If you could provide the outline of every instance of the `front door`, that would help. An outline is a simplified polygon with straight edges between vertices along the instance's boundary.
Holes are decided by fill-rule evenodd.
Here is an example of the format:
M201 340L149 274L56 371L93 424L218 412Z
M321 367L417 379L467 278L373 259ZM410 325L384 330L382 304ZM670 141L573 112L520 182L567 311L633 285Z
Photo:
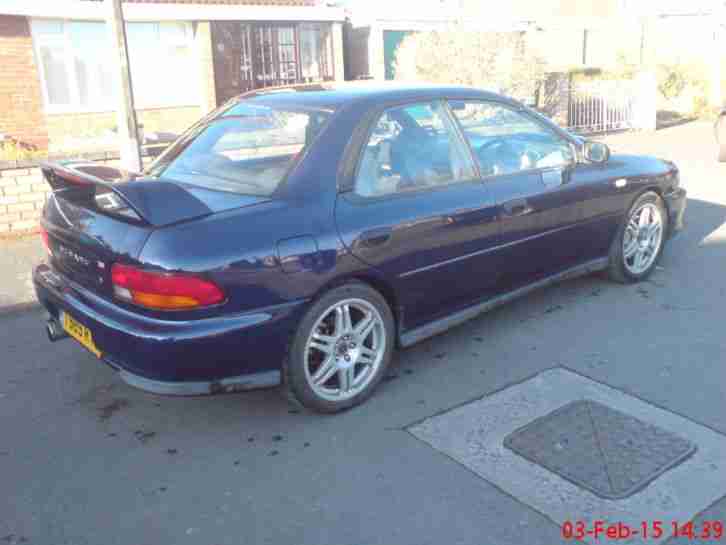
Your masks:
M215 78L215 87L217 103L220 104L233 97L245 92L255 89L255 83L253 67L253 55L252 34L250 25L232 21L216 21L211 23L211 34L213 46L213 62Z
M587 184L573 181L571 175L575 159L572 147L566 139L527 112L502 103L481 101L452 101L450 105L471 147L483 177L483 182L497 204L501 227L501 236L499 253L503 273L499 280L499 290L509 291L569 268L586 260L589 243L582 228L583 203L587 196Z
M395 286L400 299L397 303L404 308L405 327L409 328L448 314L487 294L496 283L498 268L490 251L498 242L497 207L491 195L478 177L469 152L444 104L436 101L392 107L382 112L371 128L367 141L361 150L357 169L349 191L340 195L336 209L336 219L343 242L360 260L374 267Z
M330 80L334 79L333 44L330 25L321 23L247 23L231 21L213 21L211 25L216 96L218 104L240 94L260 88Z

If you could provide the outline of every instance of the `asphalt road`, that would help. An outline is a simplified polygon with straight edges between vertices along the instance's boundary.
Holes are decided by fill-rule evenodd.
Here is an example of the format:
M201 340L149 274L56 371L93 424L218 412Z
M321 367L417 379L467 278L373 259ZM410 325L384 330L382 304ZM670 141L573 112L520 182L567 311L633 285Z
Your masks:
M659 269L649 282L634 286L615 285L599 275L572 281L536 293L399 354L387 380L368 404L334 417L290 412L278 389L198 399L158 397L133 390L71 341L48 344L37 310L0 318L0 543L99 545L161 544L431 545L550 545L562 542L558 525L414 437L405 427L427 417L504 388L554 366L564 366L726 434L726 368L724 322L726 315L726 165L717 165L708 124L692 124L650 134L624 134L607 139L617 150L654 153L678 161L689 196L686 230L669 244ZM702 513L700 518L726 520L726 500L721 500Z

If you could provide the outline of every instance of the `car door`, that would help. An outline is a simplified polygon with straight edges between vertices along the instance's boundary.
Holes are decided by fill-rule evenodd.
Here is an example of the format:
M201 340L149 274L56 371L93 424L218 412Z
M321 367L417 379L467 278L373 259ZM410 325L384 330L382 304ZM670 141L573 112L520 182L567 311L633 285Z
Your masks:
M444 102L435 101L394 106L381 111L372 121L358 152L357 167L348 180L343 180L336 208L336 220L343 243L359 259L380 271L395 288L399 304L404 310L405 327L412 327L449 313L483 295L495 285L498 268L489 250L498 244L497 207L489 191L480 183L471 155Z
M450 106L472 150L482 176L484 185L497 205L501 231L499 254L503 273L498 288L503 291L508 291L569 268L586 260L588 241L583 230L583 203L587 196L586 184L573 181L571 174L576 157L571 142L524 109L505 103L486 101L450 101Z

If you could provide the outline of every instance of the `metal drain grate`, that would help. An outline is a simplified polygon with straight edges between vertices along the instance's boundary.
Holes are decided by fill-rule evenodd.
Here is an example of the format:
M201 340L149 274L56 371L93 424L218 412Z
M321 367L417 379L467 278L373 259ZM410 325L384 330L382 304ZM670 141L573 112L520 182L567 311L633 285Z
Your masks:
M667 431L599 403L588 400L578 400L570 403L533 421L505 437L504 446L526 459L547 469L605 499L623 499L640 490L663 473L683 462L697 450L695 444Z

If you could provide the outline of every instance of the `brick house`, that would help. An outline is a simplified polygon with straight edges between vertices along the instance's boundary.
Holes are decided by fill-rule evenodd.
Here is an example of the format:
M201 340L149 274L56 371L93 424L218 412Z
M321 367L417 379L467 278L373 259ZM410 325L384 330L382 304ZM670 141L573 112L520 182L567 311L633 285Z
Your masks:
M343 11L316 0L124 0L133 89L139 120L146 134L159 131L178 133L227 98L252 89L279 84L344 79L342 40ZM0 6L0 64L4 67L0 84L0 134L54 152L74 152L115 147L115 77L108 61L110 38L104 21L109 10L102 0L4 0Z

